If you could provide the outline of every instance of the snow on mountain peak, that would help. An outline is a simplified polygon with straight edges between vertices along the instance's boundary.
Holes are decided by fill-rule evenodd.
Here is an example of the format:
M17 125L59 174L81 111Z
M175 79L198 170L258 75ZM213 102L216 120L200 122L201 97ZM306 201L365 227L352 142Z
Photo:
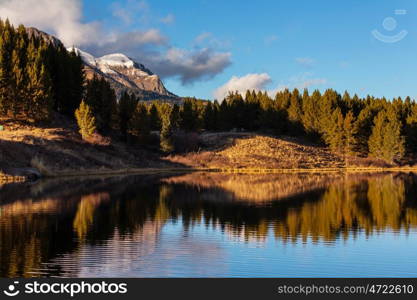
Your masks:
M136 62L124 54L118 53L110 54L97 58L92 55L77 48L71 47L66 50L70 52L73 51L81 57L86 67L85 69L87 78L92 78L92 76L97 75L104 78L112 84L115 89L117 89L119 94L126 88L142 95L147 92L153 95L154 98L157 93L163 97L175 98L178 97L168 91L167 91L159 77L153 73L143 65Z
M125 55L120 53L110 54L103 56L99 58L95 58L93 55L74 47L66 49L69 51L74 51L81 57L83 61L91 66L95 67L99 67L100 69L109 70L106 66L113 67L111 66L118 67L124 67L131 68L135 66L135 62Z
M80 56L83 61L93 67L97 67L97 63L95 57L90 54L79 49L74 47L70 47L72 48L68 48L67 51L71 52L73 51Z
M103 56L97 59L97 61L101 64L105 64L109 66L115 66L130 67L134 67L135 63L135 62L125 55L120 53L114 53L116 54L111 54Z

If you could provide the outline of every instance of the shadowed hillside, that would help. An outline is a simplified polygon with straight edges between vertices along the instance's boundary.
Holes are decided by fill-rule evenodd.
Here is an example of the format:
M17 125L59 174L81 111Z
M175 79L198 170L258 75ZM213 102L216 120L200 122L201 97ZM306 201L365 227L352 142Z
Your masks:
M0 170L6 173L8 169L36 167L43 175L53 175L70 171L75 171L82 175L82 170L112 170L128 168L158 168L181 167L159 159L158 153L144 149L140 147L109 139L93 143L84 141L78 132L75 122L63 117L57 117L54 122L47 127L40 127L20 122L8 122L3 119L2 123L5 130L0 131Z

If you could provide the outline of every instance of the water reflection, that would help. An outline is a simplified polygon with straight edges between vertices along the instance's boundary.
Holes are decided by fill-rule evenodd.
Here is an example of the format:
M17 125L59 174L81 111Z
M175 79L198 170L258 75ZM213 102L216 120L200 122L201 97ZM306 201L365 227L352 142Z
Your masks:
M267 242L272 240L279 245L271 260L283 255L281 245L303 243L307 245L323 244L331 246L340 241L356 240L359 235L367 237L386 232L408 233L417 227L417 176L413 174L377 174L373 175L313 174L233 175L212 173L195 173L168 177L141 176L124 178L71 179L63 181L43 181L33 185L8 185L0 188L0 273L1 277L36 276L226 276L233 274L230 269L234 258L232 249L246 245L255 247L257 252L250 255L262 255L262 248L271 247ZM283 275L276 270L274 276Z

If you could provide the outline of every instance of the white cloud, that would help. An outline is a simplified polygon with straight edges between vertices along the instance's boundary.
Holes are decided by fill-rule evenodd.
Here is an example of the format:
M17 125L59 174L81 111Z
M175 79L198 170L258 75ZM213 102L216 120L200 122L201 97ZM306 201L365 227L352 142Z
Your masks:
M86 47L89 49L93 49L93 52L99 51L103 52L100 54L107 54L113 52L125 52L125 50L132 52L136 51L140 51L143 47L156 46L162 46L168 44L168 39L160 33L160 31L156 29L150 29L146 31L139 31L139 30L128 32L117 33L109 34L106 39L106 40L99 44L96 44L90 47ZM134 53L128 53L131 55Z
M94 55L99 56L115 52L125 53L139 62L144 64L161 77L178 77L184 85L199 80L214 77L231 64L231 53L215 51L216 47L213 43L200 49L187 50L174 47L169 43L169 39L156 29L138 30L125 32L121 31L104 31L100 22L83 22L82 0L0 0L0 17L9 18L14 25L23 24L27 26L32 26L56 36L67 46L74 46L79 47ZM112 4L113 18L121 19L125 23L131 23L138 17L149 15L149 7L146 1L126 0L122 6L119 1ZM164 21L173 20L173 15L168 15Z
M298 64L304 67L310 68L315 64L315 60L311 58L307 57L299 57L294 60L298 63Z
M244 95L247 90L264 90L267 85L271 82L271 77L266 73L255 73L251 74L248 74L244 76L240 77L234 76L226 83L222 86L215 90L213 94L215 99L222 100L226 97L229 92L233 92L237 91Z
M181 80L182 84L189 84L196 80L212 78L213 77L222 71L231 64L231 53L227 52L226 53L216 52L210 48L206 48L199 50L185 50L172 47L163 55L154 58L154 60L149 62L149 63L157 73L163 76L172 76L177 77Z
M80 45L90 43L99 42L101 37L99 22L92 22L86 23L82 22L82 2L79 0L24 0L5 0L0 2L0 16L3 18L9 18L12 23L16 25L21 24L28 26L32 26L54 34L60 38L66 45Z
M162 23L167 24L171 24L175 22L175 16L172 14L168 14L168 15L162 18L161 17L159 21Z

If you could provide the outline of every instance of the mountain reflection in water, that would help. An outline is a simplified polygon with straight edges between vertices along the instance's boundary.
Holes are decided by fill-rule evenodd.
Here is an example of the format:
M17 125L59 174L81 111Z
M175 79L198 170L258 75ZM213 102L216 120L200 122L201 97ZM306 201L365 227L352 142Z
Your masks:
M368 239L385 233L395 234L403 241L415 240L417 223L417 176L413 174L348 175L335 173L321 174L289 174L247 175L212 173L191 173L167 177L148 176L40 181L32 185L6 185L0 188L0 276L5 277L59 276L70 277L130 276L135 277L264 276L306 275L314 276L319 273L288 273L289 268L296 268L301 261L314 271L313 262L307 261L302 248L295 248L293 254L286 245L313 247L323 256L327 256L326 247L334 247L334 251L347 251L357 244L371 245ZM347 262L335 257L333 263L330 257L326 262L331 273L325 275L354 275ZM417 268L415 259L397 267L399 276L417 275L409 271ZM368 249L382 252L388 257L379 257L381 261L391 262L390 249L393 245L383 244L387 249ZM280 268L269 270L261 261L251 260L257 258L281 264ZM392 266L387 264L385 276L394 276ZM237 268L237 264L245 265L244 258L252 269Z

